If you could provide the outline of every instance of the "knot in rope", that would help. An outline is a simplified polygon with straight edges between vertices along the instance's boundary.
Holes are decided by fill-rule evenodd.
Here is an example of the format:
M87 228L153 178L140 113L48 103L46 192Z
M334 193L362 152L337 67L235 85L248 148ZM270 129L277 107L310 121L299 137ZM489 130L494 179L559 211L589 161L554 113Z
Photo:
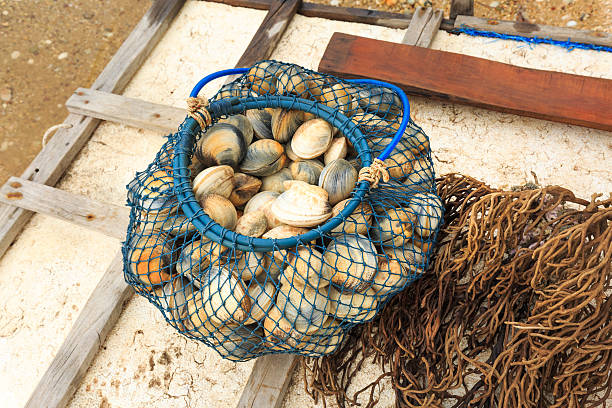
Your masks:
M390 177L389 173L384 162L376 157L373 162L370 166L362 168L359 172L359 176L358 181L369 181L373 189L377 187L381 177L384 182L388 182Z
M194 97L190 97L187 99L188 111L188 116L192 118L197 121L200 126L201 130L203 130L212 123L212 118L210 114L207 109L209 104L207 98Z

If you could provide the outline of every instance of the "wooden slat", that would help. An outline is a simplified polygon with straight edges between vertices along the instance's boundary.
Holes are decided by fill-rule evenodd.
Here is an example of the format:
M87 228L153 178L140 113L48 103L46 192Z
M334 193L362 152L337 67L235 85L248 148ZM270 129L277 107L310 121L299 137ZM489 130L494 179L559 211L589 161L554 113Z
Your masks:
M130 210L126 207L117 206L113 204L96 201L52 187L12 176L0 189L0 202L65 220L105 234L114 238L123 239L127 228Z
M115 122L139 128L156 131L162 133L175 133L186 116L186 110L170 106L158 104L101 91L97 91L85 88L78 88L65 104L69 112Z
M79 385L95 355L119 317L124 303L134 291L123 280L123 265L121 251L115 257L80 313L71 330L25 406L27 408L40 408L44 407L55 408L64 407L69 401Z
M109 92L116 92L121 91L168 28L171 22L182 6L185 0L156 0L94 83L92 88ZM69 129L60 129L51 139L23 173L22 178L45 184L52 185L56 183L77 154L85 144L99 123L99 119L70 114L64 122L73 126ZM0 258L32 215L29 211L6 205L0 205Z
M458 15L472 16L474 13L474 0L451 0L450 19L455 19Z
M319 67L320 71L343 77L359 78L364 77L388 81L401 87L409 94L426 96L506 112L611 131L612 127L612 80L524 68L484 59L453 53L335 33L329 43Z
M422 32L416 45L417 46L426 48L430 46L435 36L439 32L441 22L443 18L443 10L438 9L433 11L433 14L424 28Z
M412 45L417 45L420 37L425 27L433 15L433 9L430 7L427 8L419 6L415 11L409 26L406 32L402 41L403 44Z
M507 21L488 19L464 15L456 17L455 28L470 28L487 31L491 31L503 34L531 37L548 38L559 41L571 41L581 43L612 47L612 34L610 33L551 26L540 25L523 22Z
M298 361L298 357L287 354L281 354L279 355L268 355L258 358L255 363L253 369L241 396L237 408L277 408L282 405L283 399L290 382L292 374Z

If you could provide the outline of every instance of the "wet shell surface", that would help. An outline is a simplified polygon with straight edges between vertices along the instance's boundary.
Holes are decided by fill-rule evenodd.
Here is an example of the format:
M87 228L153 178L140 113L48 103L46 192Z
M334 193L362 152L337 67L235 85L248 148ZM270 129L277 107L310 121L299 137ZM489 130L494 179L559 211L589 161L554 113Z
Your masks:
M197 175L193 182L193 190L197 201L205 194L217 194L227 198L229 198L234 187L234 172L231 166L223 165L221 166L215 166L207 168Z
M248 147L245 158L240 165L241 172L256 176L267 176L275 173L284 167L287 160L283 146L274 140L266 139L262 139L253 143Z
M237 168L239 164L245 156L246 150L246 145L242 134L239 129L232 125L224 123L218 123L207 130L200 140L197 143L195 150L195 155L205 167L210 167L218 165L227 165L235 169Z
M287 258L288 263L286 267L279 277L281 284L285 284L302 287L307 286L313 288L322 288L328 286L331 282L331 278L334 273L330 266L325 263L323 259L323 255L318 251L314 249L303 247L299 247L297 252L292 252L288 254Z
M276 296L276 287L272 281L268 280L266 283L262 283L255 281L251 282L248 290L248 294L251 300L251 309L249 318L244 321L244 324L252 324L264 319L267 313L274 303L274 300Z
M326 318L327 298L327 289L323 293L319 290L309 287L299 287L291 285L282 285L277 296L276 304L290 324L300 333L309 334L319 329Z
M376 241L380 241L382 246L401 246L413 237L413 227L416 221L416 217L412 210L404 208L388 208L383 210L383 214L374 220L374 227L370 229L372 238Z
M193 293L194 287L187 279L179 276L174 278L171 282L167 283L163 288L163 294L167 302L167 308L173 320L173 323L178 329L182 331L186 330L185 321L188 315L187 299L191 297Z
M279 171L271 175L262 178L262 182L261 191L274 191L280 193L285 192L284 182L293 179L291 170L288 168L284 168Z
M273 139L271 123L272 117L271 113L266 109L254 109L246 111L246 116L251 123L254 132L254 136L258 139Z
M372 211L366 204L362 202L355 209L342 223L330 231L332 233L355 233L365 235L367 232L372 219ZM332 209L332 217L337 216L346 206L352 199L345 199L335 205Z
M281 143L286 143L290 141L295 132L304 121L304 119L302 111L294 110L276 109L272 115L271 123L273 139Z
M222 323L228 321L241 322L247 318L250 310L251 303L245 286L241 279L235 277L227 268L213 266L210 271L199 292L203 301L202 310L211 320Z
M170 277L171 267L170 263L172 250L164 235L154 236L156 235L146 235L136 240L130 247L131 249L129 255L130 262L129 266L132 273L145 285L158 285L170 281Z
M378 303L378 299L375 292L370 288L364 293L353 292L351 293L344 293L330 287L329 292L329 299L327 309L327 313L334 318L354 323L363 322L369 320L375 316Z
M238 234L257 238L262 236L268 228L267 220L263 211L258 209L257 211L252 211L245 214L238 219L235 231Z
M422 237L429 237L437 228L442 220L443 208L442 203L439 197L432 193L417 193L412 198L409 205L411 209L416 215L415 231Z
M291 181L287 182L289 188L276 199L270 207L270 212L279 220L285 224L297 227L311 227L319 225L332 216L331 207L328 201L328 195L326 191L319 187L311 185L302 181Z
M246 146L250 145L253 139L254 130L252 125L249 119L245 115L237 114L224 119L220 119L218 123L226 123L234 126L240 130L244 138L245 144Z
M323 188L329 194L329 202L332 206L343 200L348 198L355 187L358 177L358 173L350 163L343 159L337 159L325 166L319 178L319 187Z
M223 227L231 230L235 229L237 222L237 213L233 204L225 197L215 194L204 194L198 201L201 207L208 216Z
M305 159L312 159L321 155L327 151L332 141L332 128L330 124L322 119L312 119L307 121L298 128L291 141L291 147L294 153L299 157Z
M237 207L241 206L248 202L260 189L262 184L261 180L255 177L242 173L234 173L234 188L229 197L230 201Z
M345 234L335 238L328 246L327 250L324 254L324 260L335 272L332 277L332 281L344 290L353 290L362 291L368 287L377 269L377 251L370 241L365 236L358 234Z
M318 160L314 159L306 160L299 159L299 160L292 162L289 167L290 172L293 179L296 180L303 181L309 184L317 184L321 173L324 167L322 163Z
M333 161L338 159L342 159L346 158L348 149L347 137L341 136L333 139L328 149L324 155L324 161L325 165L329 164Z
M266 207L270 205L279 195L279 193L272 191L262 191L253 196L246 204L244 210L244 214L253 211L262 210Z

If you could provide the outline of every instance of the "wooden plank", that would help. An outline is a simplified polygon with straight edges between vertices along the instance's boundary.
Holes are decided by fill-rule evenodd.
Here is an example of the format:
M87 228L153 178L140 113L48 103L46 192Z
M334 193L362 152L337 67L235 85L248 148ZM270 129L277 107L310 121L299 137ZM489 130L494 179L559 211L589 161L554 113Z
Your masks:
M548 38L559 41L571 41L581 43L612 47L612 34L603 32L584 30L579 30L570 28L541 25L523 22L497 20L468 16L458 16L455 22L455 28L472 28L478 30L491 31L503 34L531 37Z
M258 358L254 364L253 369L241 396L237 408L278 408L282 405L283 399L290 382L292 374L297 364L299 357L295 355L285 354L278 354L274 355L268 355Z
M433 97L447 101L465 104L542 119L612 131L612 80L548 71L524 68L479 58L453 53L335 33L332 37L319 66L320 71L343 77L357 78L362 77L373 78L393 83L401 87L409 94Z
M0 202L69 221L118 239L124 239L127 228L130 212L129 208L92 200L81 196L48 186L16 177L11 177L0 189Z
M184 120L186 116L186 109L177 108L171 106L158 104L101 91L97 91L85 88L78 88L65 104L69 112L115 122L139 128L165 133L173 133L177 131L178 127Z
M426 8L420 6L416 9L407 31L402 41L403 44L412 45L417 45L423 31L433 15L433 9L430 7Z
M249 67L259 60L268 58L272 53L300 5L302 0L276 0L271 3L269 11L256 32L248 46L236 65L236 67Z
M182 7L184 0L155 0L151 7L140 21L92 86L93 89L111 92L118 92L122 90L168 28L174 17ZM70 114L64 122L73 126L68 129L60 129L49 141L24 172L21 177L25 179L45 184L52 185L56 183L77 154L85 144L100 122L98 119ZM0 204L0 257L2 256L31 216L31 212L15 207Z
M443 16L443 10L439 9L434 10L433 14L427 24L422 31L416 46L427 48L430 46L436 34L438 33Z
M474 0L451 0L450 19L454 19L460 15L473 16L474 12Z
M130 286L126 284L123 278L123 261L120 251L115 257L80 313L71 330L45 373L26 404L25 408L58 407L64 407L69 401L76 390L98 350L105 340L107 335L118 319L124 304L133 292Z

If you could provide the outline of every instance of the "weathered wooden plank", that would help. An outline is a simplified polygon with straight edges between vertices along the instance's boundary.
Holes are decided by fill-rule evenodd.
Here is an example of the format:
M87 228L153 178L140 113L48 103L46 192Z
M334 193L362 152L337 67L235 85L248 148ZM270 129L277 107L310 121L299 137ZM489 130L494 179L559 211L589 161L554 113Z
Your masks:
M439 9L438 10L434 10L433 14L426 25L422 31L416 46L422 47L426 48L430 46L436 34L438 33L443 16L443 10Z
M237 408L277 408L281 406L293 372L298 361L299 357L294 355L286 354L280 354L276 355L268 355L258 358L255 363L253 369L241 396Z
M496 20L462 15L457 17L455 24L455 28L470 28L487 31L491 31L503 34L531 37L547 38L559 41L571 41L581 43L612 47L612 34L603 32L584 30L579 30L570 28L541 25L523 22Z
M123 265L121 252L119 252L101 279L83 308L64 342L26 404L25 408L64 407L69 401L109 332L119 317L124 304L133 292L123 279Z
M451 5L450 14L450 18L454 20L458 15L473 16L474 12L474 0L452 0Z
M363 77L379 79L393 83L401 87L409 94L420 95L506 112L611 131L612 127L612 80L525 68L465 55L335 33L330 41L319 66L320 71L344 77Z
M402 41L403 44L412 45L417 45L423 31L433 15L433 9L430 7L427 8L419 6L415 11L412 18L409 26L406 32Z
M105 234L114 238L123 239L127 228L130 210L126 207L117 206L113 204L96 201L49 186L12 176L0 189L0 202L65 220Z
M165 32L173 19L183 5L184 0L156 0L134 29L93 85L94 89L110 92L117 92L122 90ZM45 184L52 185L56 183L77 154L87 141L99 123L99 119L70 114L64 122L72 126L71 128L58 130L24 172L22 178ZM29 211L14 207L0 204L0 257L4 253L32 215Z
M174 133L186 117L186 109L177 108L171 106L158 104L114 94L85 88L78 88L65 104L69 112L115 122L139 128L165 133Z

